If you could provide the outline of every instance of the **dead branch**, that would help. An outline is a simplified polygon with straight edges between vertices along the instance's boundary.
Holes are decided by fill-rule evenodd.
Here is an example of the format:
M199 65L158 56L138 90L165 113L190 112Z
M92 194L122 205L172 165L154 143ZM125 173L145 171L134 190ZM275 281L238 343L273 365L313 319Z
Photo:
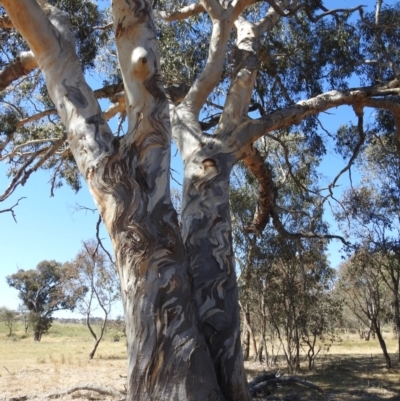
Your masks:
M323 203L329 196L333 197L333 193L332 190L335 186L340 177L347 171L350 171L351 168L360 151L361 148L365 141L366 136L364 132L363 125L363 113L362 109L355 109L356 113L358 117L358 125L359 139L347 164L337 175L334 179L330 185L329 183L328 189L330 194L325 196Z
M256 378L251 382L249 384L250 391L253 397L260 393L266 392L270 394L271 392L271 388L280 385L288 385L293 383L301 385L312 389L321 392L323 392L322 388L308 381L299 378L295 376L282 377L277 374L279 373L266 373Z
M59 398L65 395L68 395L77 391L91 391L96 392L103 395L107 395L117 397L121 399L125 399L126 395L125 393L115 389L103 387L87 384L84 384L71 387L59 392L52 393L45 395L37 395L32 398Z
M15 373L10 372L7 367L3 365L3 367L10 375L14 375ZM1 210L0 212L2 212Z
M19 203L22 199L26 199L26 197L22 197L18 199L18 200L14 205L7 209L1 210L0 209L0 213L4 213L8 212L12 214L13 220L14 218L15 223L17 223L15 211L13 210ZM5 369L11 374L6 367L4 366Z
M98 242L98 244L107 255L112 265L116 267L116 263L115 262L110 254L104 246L101 239L99 234L100 226L102 219L101 215L99 214L98 220L96 224L96 238Z

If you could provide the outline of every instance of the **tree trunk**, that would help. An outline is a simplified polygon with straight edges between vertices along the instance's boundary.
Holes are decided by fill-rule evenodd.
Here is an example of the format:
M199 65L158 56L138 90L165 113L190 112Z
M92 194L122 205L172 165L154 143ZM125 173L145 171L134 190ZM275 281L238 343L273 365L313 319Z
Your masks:
M379 323L374 319L372 319L373 327L377 337L385 359L387 368L392 368L391 360L387 350L386 344L384 340L381 332Z
M394 286L394 303L395 317L394 316L395 323L396 335L397 341L398 355L398 359L400 362L400 298L399 287L397 277L392 277L392 278Z
M248 311L243 309L242 313L243 319L243 332L245 333L243 343L244 344L243 351L243 357L245 361L249 359L250 349L250 331L248 327L247 326L247 317ZM246 308L247 309L247 305Z
M296 371L300 370L300 341L297 323L296 321L295 334L295 346L296 354L295 359L296 357L295 364L295 369Z
M40 331L36 330L34 332L34 341L40 342L41 341L41 337L42 335Z
M234 256L232 250L231 226L229 200L229 179L231 170L237 159L225 149L222 150L218 142L197 131L200 139L188 154L188 149L184 152L185 174L182 210L182 232L189 259L189 273L192 278L202 328L212 359L220 388L226 399L246 401L251 399L244 368L240 337L240 324ZM180 122L176 122L173 126L175 130L182 130ZM187 136L194 134L188 132Z
M125 87L129 134L124 137L114 138L102 115L92 90L86 85L73 44L73 36L65 24L60 32L49 20L34 0L1 0L16 28L27 41L44 75L49 93L67 129L69 144L78 166L90 189L110 235L114 249L121 283L128 345L128 368L127 399L137 401L172 400L223 401L208 349L199 327L188 274L188 264L184 245L180 236L176 213L172 206L169 191L170 137L168 106L159 75L159 60L150 5L142 0L117 0L113 2L114 24L119 59Z

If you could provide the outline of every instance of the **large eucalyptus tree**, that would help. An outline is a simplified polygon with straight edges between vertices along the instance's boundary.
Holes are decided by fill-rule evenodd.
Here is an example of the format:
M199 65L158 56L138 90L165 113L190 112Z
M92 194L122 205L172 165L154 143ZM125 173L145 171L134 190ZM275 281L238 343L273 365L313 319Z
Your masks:
M315 202L314 212L320 216L324 203L333 199L333 191L342 168L333 182L321 189L316 182L306 188L298 178L310 165L290 155L291 134L299 135L313 153L317 164L326 151L315 115L342 105L352 105L359 122L350 140L349 168L365 139L363 111L366 106L384 109L392 113L391 131L399 148L398 134L394 127L399 121L398 31L399 9L382 9L382 0L377 0L376 13L364 14L362 8L328 10L321 0L289 0L258 2L250 0L184 2L136 0L113 0L111 20L91 0L0 0L5 13L0 17L1 62L0 83L2 108L0 158L10 163L11 184L0 197L3 202L40 167L54 170L52 188L57 186L60 177L79 189L76 164L93 196L112 241L121 282L128 343L128 400L249 400L242 358L234 258L232 247L228 189L232 167L241 160L259 183L259 202L247 230L259 236L270 219L281 234L296 241L300 253L302 238L330 237L311 214L287 210L301 217L302 229L294 233L283 224L276 191L288 182L294 191L304 192L303 202ZM171 134L185 163L180 226L170 199L170 150ZM93 92L84 78L94 71L95 58L107 61L107 85ZM255 144L260 138L280 145L276 165L266 164L267 152ZM128 120L126 132L121 134L122 123L114 135L106 121L117 113ZM109 97L113 105L103 111L96 100ZM359 76L364 87L350 88L350 77ZM163 55L160 63L158 41ZM162 75L168 88L164 91Z

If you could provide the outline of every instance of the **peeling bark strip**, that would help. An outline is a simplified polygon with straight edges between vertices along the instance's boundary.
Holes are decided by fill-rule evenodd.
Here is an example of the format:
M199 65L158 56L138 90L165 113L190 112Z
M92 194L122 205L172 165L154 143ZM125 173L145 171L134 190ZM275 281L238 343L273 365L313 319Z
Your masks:
M251 146L248 153L243 160L251 172L259 183L259 194L257 208L251 224L245 228L246 231L255 233L256 235L260 235L268 223L270 216L274 209L277 196L277 190L274 184L271 171L265 162L263 158L257 149Z

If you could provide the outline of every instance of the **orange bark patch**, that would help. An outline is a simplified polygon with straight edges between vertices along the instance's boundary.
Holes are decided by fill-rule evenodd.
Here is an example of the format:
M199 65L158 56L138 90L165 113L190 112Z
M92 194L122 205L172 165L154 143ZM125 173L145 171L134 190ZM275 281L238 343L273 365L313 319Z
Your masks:
M202 161L202 162L204 170L205 172L208 168L212 167L210 168L216 168L216 164L215 160L209 158Z

